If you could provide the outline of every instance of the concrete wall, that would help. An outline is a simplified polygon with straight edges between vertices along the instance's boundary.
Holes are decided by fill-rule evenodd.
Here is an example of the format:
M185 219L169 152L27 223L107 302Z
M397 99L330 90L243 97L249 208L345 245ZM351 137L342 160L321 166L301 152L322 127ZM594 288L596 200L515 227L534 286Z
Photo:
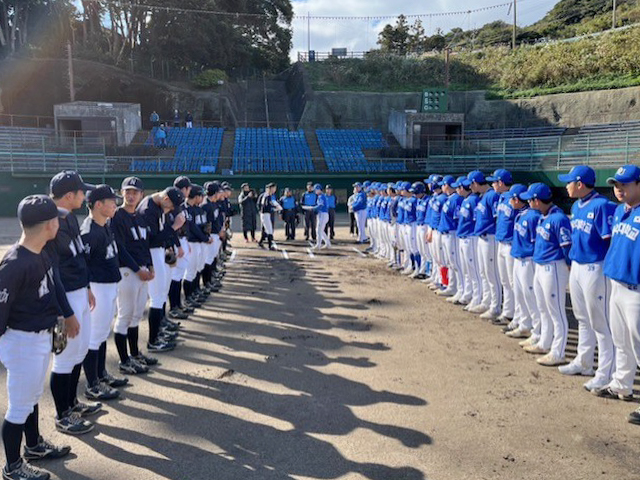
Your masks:
M457 113L464 113L466 117L465 129L475 129L556 125L567 127L576 127L591 123L602 123L640 120L640 86L632 88L540 96L529 99L509 100L485 100L485 91L449 92L449 111ZM315 92L313 100L308 102L302 118L302 125L311 125L316 124L338 128L377 127L388 133L388 119L392 110L420 109L420 93Z

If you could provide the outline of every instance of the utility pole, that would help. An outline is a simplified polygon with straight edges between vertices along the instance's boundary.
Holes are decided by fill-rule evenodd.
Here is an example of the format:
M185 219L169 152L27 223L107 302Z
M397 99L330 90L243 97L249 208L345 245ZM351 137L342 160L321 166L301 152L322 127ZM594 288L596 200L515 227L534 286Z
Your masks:
M310 41L311 37L310 30L310 12L308 12L307 21L307 42L308 46L307 51L307 57L308 55L307 61L310 61L310 50L311 52L310 45Z
M70 99L71 103L75 101L74 74L73 67L72 51L72 47L69 41L67 45L68 63L69 90Z
M612 29L614 29L616 28L617 20L616 16L617 4L617 0L613 0L613 4L612 21Z
M449 88L450 80L450 58L451 48L447 46L444 51L445 57L445 88Z
M512 49L515 50L516 48L516 39L517 17L517 0L513 0L513 21L512 42Z

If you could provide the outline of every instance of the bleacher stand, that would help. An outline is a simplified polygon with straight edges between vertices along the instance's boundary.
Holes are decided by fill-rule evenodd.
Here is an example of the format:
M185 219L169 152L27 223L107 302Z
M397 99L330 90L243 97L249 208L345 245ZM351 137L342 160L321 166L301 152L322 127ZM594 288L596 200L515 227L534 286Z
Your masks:
M371 172L393 172L406 171L406 165L402 162L371 162L367 160L364 150L377 150L389 147L381 131L375 130L317 129L316 133L320 147L323 152L329 171L334 172L348 172L352 171Z
M197 127L199 128L167 128L167 147L176 149L173 159L165 160L137 160L132 163L131 170L143 172L164 171L175 171L213 173L217 169L224 130L223 128ZM153 141L157 127L153 128L146 143L147 147L153 145Z
M236 132L232 168L236 172L310 172L314 171L311 153L305 134L303 130L291 131L287 129L253 128L238 128Z

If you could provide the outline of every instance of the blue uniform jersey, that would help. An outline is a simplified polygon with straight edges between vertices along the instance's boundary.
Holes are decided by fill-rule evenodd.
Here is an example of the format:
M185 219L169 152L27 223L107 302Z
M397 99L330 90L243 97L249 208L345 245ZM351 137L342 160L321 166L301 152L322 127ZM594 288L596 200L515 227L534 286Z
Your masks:
M429 201L429 197L425 196L420 199L417 199L416 206L416 222L419 226L425 224L426 215Z
M570 259L581 264L593 263L603 261L607 253L612 233L613 216L617 205L594 191L586 197L575 202L571 209L572 243L570 254Z
M605 258L604 269L604 274L611 279L630 285L640 285L640 242L638 241L640 234L640 205L634 208L630 208L625 204L617 206L613 218L612 237L610 247Z
M317 196L315 192L305 192L302 196L301 202L303 206L315 206L317 202Z
M536 230L541 214L539 211L527 207L517 211L514 224L514 232L511 244L511 256L518 259L523 259L532 257L534 253L535 242L536 238Z
M404 203L405 211L405 223L411 224L416 222L417 214L416 210L417 208L417 197L408 197Z
M500 197L500 195L492 189L490 189L481 196L476 207L476 222L474 234L478 236L483 235L492 235L496 233L496 221L497 207Z
M315 211L319 213L326 213L328 212L328 208L327 204L326 195L322 194L316 196L316 202Z
M396 223L401 225L405 223L405 214L404 203L406 199L405 197L399 197L399 199L397 203L397 212Z
M284 195L286 196L281 197L279 202L284 210L289 210L296 209L296 200L294 196L288 196Z
M336 208L337 200L335 195L331 194L332 195L325 195L327 203L327 207L330 209L334 209Z
M462 202L460 208L458 226L456 231L458 238L466 238L474 235L475 225L475 212L479 197L477 194L473 193L464 198Z
M510 205L508 193L503 193L500 197L497 208L496 233L496 241L511 243L512 242L515 219L518 212Z
M533 259L535 263L544 265L559 260L568 260L568 254L571 244L571 224L569 219L559 207L553 205L546 215L541 216L536 229L536 235Z
M352 210L353 212L357 212L362 210L366 208L367 204L367 198L364 192L361 191L357 193L356 192L354 201L352 204Z
M366 216L367 218L371 218L372 216L373 205L374 197L369 196L367 197L366 210Z
M448 197L442 208L441 218L439 223L438 230L443 233L456 232L458 226L460 209L463 201L463 197L456 193L454 193Z
M373 218L379 218L381 201L385 198L381 195L377 195L374 197L373 208Z
M446 194L442 193L435 196L431 206L431 213L430 222L429 226L437 230L439 226L442 208L448 197Z
M383 221L388 221L389 196L384 196L381 202L380 203L379 214L379 218Z

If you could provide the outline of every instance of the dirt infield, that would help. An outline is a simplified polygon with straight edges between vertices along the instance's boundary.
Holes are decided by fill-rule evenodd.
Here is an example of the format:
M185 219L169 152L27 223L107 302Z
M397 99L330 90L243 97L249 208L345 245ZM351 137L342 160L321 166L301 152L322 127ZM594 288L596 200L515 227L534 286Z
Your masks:
M280 252L262 251L235 237L236 256L229 265L224 290L212 296L205 308L186 322L178 350L160 357L162 363L146 376L130 377L131 385L123 390L123 399L107 404L94 432L78 438L66 437L54 431L52 418L54 410L48 386L41 404L41 428L47 438L73 445L73 454L63 461L40 463L64 480L148 479L194 480L335 479L410 480L429 479L640 479L640 427L627 424L626 417L638 404L597 399L580 386L586 379L561 376L555 368L543 368L497 328L435 296L425 285L389 271L381 262L359 254L342 225L338 230L339 244L332 250L309 253L304 243L279 244ZM15 222L1 220L2 242L10 243L17 233ZM117 366L115 347L110 343L108 365L115 373ZM569 355L575 354L576 330L570 334ZM0 408L6 408L6 392L0 387ZM145 324L140 338L147 338Z

